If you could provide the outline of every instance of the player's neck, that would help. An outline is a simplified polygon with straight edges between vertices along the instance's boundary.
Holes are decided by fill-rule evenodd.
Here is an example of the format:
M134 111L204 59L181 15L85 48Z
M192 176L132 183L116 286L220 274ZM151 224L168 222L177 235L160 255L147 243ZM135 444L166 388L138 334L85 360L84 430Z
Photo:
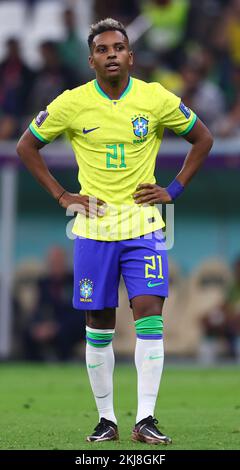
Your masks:
M120 98L124 91L127 87L129 82L129 75L123 78L125 79L119 79L118 81L108 82L110 81L105 81L101 78L100 77L96 77L97 81L99 85L106 95L111 99L116 100Z

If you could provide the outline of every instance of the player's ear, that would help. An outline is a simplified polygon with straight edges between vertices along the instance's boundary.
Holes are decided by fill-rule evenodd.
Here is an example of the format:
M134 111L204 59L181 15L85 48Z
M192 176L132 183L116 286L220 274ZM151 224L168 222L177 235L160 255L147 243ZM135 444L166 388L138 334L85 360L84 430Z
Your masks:
M130 49L129 54L129 65L132 66L133 64L133 53Z
M88 59L90 68L94 69L95 68L94 65L93 57L91 54Z

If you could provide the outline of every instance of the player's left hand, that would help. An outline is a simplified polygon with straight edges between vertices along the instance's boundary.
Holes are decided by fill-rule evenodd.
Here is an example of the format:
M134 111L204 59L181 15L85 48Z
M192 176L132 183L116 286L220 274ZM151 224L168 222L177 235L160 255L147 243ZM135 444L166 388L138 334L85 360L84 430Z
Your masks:
M133 196L135 200L135 203L140 204L151 204L164 203L168 203L172 201L171 197L168 193L166 189L159 186L155 184L150 184L147 183L143 184L139 184L135 191L137 191Z

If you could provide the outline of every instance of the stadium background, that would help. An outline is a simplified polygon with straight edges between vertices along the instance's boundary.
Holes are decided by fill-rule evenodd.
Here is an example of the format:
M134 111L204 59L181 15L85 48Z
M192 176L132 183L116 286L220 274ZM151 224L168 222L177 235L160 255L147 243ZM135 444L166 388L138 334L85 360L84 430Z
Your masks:
M157 80L182 97L206 123L214 134L215 142L213 149L204 167L194 179L183 196L178 200L175 209L175 243L170 252L172 294L166 306L166 351L173 355L178 354L209 359L213 349L213 341L205 341L206 335L202 319L223 302L232 274L232 264L239 254L239 216L238 204L240 192L238 181L239 157L239 101L240 91L238 41L240 26L238 1L229 2L210 0L199 3L193 0L142 2L108 2L64 1L0 1L0 37L1 79L0 110L1 132L0 136L1 206L1 313L0 353L2 358L22 358L21 339L25 326L35 308L36 282L46 265L46 258L51 247L58 246L66 249L67 265L71 267L73 241L66 236L66 226L70 220L20 165L15 150L15 142L33 116L66 87L78 85L93 77L87 67L86 39L90 23L106 16L117 17L125 23L135 52L135 63L133 74L148 81ZM160 185L167 185L178 171L188 148L186 143L167 132L156 166L156 178ZM78 191L76 167L71 151L63 140L45 148L44 153L56 177L71 191ZM119 315L119 333L116 340L116 347L124 356L131 352L134 345L134 334L125 291L121 287L121 303ZM220 339L218 346L228 354L225 343ZM189 330L187 335L183 326L187 323Z
M165 346L167 362L183 360L195 365L207 364L231 366L240 360L239 283L236 312L236 327L231 336L225 331L222 307L234 277L233 264L240 254L239 186L240 148L240 5L240 1L204 0L114 1L82 0L62 1L48 0L30 1L0 0L0 166L1 222L0 319L0 359L4 362L31 359L50 362L65 359L77 361L84 360L84 325L79 342L75 340L69 356L58 356L50 331L41 337L42 358L30 354L26 335L31 329L35 316L39 323L52 320L47 311L35 312L39 306L39 279L49 276L49 264L65 265L66 274L71 270L73 242L66 235L66 226L70 219L21 166L16 153L16 141L32 118L65 88L78 85L94 77L86 66L88 53L86 43L89 26L94 21L110 16L123 21L127 28L135 54L135 64L132 74L147 81L159 81L184 99L185 104L191 106L212 131L215 141L211 154L201 170L175 205L175 242L170 254L170 297L165 306ZM43 153L54 174L69 191L78 191L77 170L71 151L64 139L45 147ZM160 185L167 185L177 173L186 154L189 144L166 131L156 168L156 178ZM121 283L115 350L118 359L128 360L134 354L135 333L124 286ZM2 373L11 388L10 373L4 364ZM221 322L224 329L213 328ZM36 373L31 368L30 375Z

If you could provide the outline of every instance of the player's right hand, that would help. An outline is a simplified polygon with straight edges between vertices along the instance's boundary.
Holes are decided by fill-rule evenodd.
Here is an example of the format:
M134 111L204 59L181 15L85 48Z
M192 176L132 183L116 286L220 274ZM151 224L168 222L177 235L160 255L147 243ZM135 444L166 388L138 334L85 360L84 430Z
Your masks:
M103 201L92 196L81 195L77 193L70 193L66 191L62 196L59 201L60 206L66 209L69 208L75 212L81 213L87 217L91 218L95 218L97 216L101 217L105 214L106 208L106 203Z

